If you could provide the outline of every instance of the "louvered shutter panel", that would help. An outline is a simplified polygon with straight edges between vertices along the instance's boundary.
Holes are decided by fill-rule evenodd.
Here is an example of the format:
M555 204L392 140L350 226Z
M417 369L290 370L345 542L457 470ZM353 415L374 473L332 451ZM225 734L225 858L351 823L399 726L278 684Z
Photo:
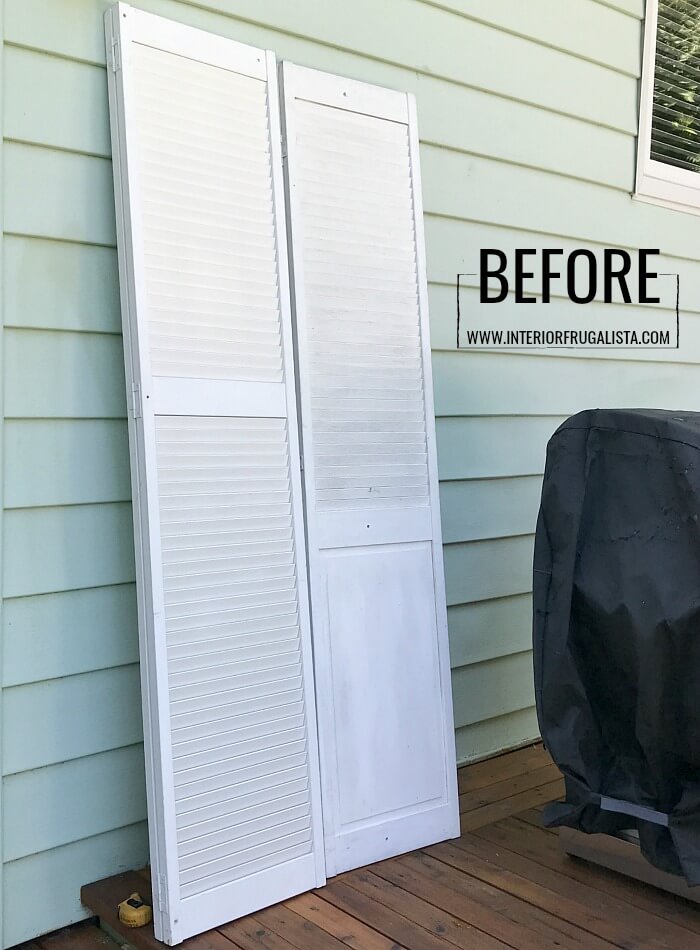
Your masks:
M324 882L317 746L306 581L285 236L279 121L274 56L120 5L107 13L107 43L127 384L131 400L130 426L155 935L170 944Z
M283 76L288 185L297 332L313 630L319 716L327 874L336 873L459 834L455 757L435 446L418 153L412 97L284 63Z

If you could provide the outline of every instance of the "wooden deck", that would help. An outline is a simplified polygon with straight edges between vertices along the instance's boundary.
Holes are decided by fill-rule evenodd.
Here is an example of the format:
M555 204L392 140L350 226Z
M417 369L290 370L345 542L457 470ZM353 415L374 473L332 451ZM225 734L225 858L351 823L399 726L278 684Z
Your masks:
M398 950L499 950L605 950L614 946L628 950L700 950L700 910L688 902L616 874L562 855L556 834L541 827L541 806L562 794L562 780L541 746L533 746L459 770L462 838L338 876L321 889L287 901L180 945L188 950ZM148 872L133 872L84 887L83 901L109 929L118 930L115 905L133 890L149 892ZM134 931L119 931L138 950L162 950L150 927Z
M123 944L116 943L92 922L85 922L42 937L30 942L19 945L15 950L121 950Z

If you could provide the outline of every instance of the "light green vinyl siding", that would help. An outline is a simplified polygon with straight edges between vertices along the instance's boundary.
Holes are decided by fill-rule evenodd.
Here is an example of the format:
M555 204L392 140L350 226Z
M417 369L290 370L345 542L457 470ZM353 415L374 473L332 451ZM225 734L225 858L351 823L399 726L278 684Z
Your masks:
M437 421L458 760L465 761L536 736L531 682L530 633L532 543L546 440L566 415L589 405L652 405L700 409L700 219L632 201L643 0L435 0L200 0L142 0L144 9L275 51L280 58L412 92L418 97ZM102 18L107 0L4 0L4 324L3 721L3 830L5 947L79 918L79 884L146 861L146 842L128 469ZM681 272L683 348L661 363L658 353L499 354L455 352L455 274L475 270L479 247L581 246L661 247L664 270ZM477 291L464 291L467 310Z

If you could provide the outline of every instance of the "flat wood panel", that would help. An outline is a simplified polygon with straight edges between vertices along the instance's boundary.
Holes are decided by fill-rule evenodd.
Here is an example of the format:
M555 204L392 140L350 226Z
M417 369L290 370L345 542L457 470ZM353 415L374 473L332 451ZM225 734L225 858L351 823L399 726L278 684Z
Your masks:
M448 611L448 623L450 638L450 656L453 669L530 649L532 642L532 598L528 593L514 596L450 607Z
M80 889L83 883L115 873L128 867L142 866L148 859L147 826L143 823L112 831L8 863L4 869L4 939L8 947L41 933L45 933L90 916L90 912L80 902ZM42 900L35 900L39 892Z
M540 476L524 476L503 479L499 478L444 482L440 489L440 496L444 543L487 539L534 533L540 500L542 480Z
M112 245L115 241L114 209L111 176L111 164L107 159L11 142L4 144L4 226L6 231L20 234Z
M354 824L360 827L376 823L379 816L394 815L445 797L445 764L442 746L438 738L442 732L441 708L435 697L441 693L430 544L419 543L330 552L321 559L328 595L326 609L330 615L331 657L333 708L336 726L337 840L338 864L346 863L344 834L350 836ZM367 669L381 671L383 688L368 678ZM384 829L387 837L397 834L388 822ZM394 629L400 634L392 638L381 633ZM392 842L394 853L402 841ZM406 642L413 644L407 654Z
M10 686L67 676L92 670L104 669L138 662L136 602L134 584L118 585L7 599L3 603L3 686Z
M5 326L121 333L116 254L112 248L5 235L3 243L4 277L3 310Z
M10 776L5 779L3 806L4 817L3 856L6 862L146 820L146 810L143 747L137 744Z
M699 369L693 364L676 364L618 360L613 369L607 360L459 352L433 352L436 410L437 416L478 415L567 416L590 406L623 408L648 407L693 410L700 410L700 392L697 387ZM548 385L541 385L545 377Z
M540 475L544 470L546 444L558 426L565 420L566 415L531 417L514 415L490 417L445 417L437 419L438 462L441 480L497 478L507 476L523 476Z
M107 156L111 154L107 110L107 88L105 72L101 68L30 50L6 46L4 58L5 107L3 113L4 137L27 142L32 142Z
M281 0L270 0L262 12L255 0L241 0L235 10L240 19L271 26L284 33L300 34L327 45L441 76L451 81L483 88L502 96L526 101L570 115L576 115L633 133L636 127L636 79L554 49L421 3L406 7L402 0L344 5L338 0L319 9L314 0L304 0L292 8ZM39 0L9 0L4 29L8 40L101 63L105 61L95 27L97 0L73 0L59 12L43 6ZM222 17L206 16L204 11L188 8L180 9L176 3L148 0L146 9L262 46L266 42L259 29ZM189 6L230 13L229 0L211 0ZM551 83L553 74L562 76L562 82ZM630 19L630 30L638 32L639 26ZM70 22L78 20L79 28L71 31ZM504 71L504 62L518 65ZM444 42L445 34L451 37L449 45ZM281 55L289 55L275 45Z
M6 508L93 503L131 500L131 492L126 421L121 420L36 419L32 420L7 420L5 427L5 504Z
M644 15L644 0L597 0L602 4L613 9L634 17L638 19L643 19Z
M532 577L533 535L519 537L452 544L445 546L444 553L447 600L448 605L460 604L529 592L532 588Z
M23 330L11 329L4 332L5 386L5 416L11 418L41 417L46 418L120 418L126 415L126 404L121 337L114 335ZM33 386L26 385L29 379L34 381Z
M4 517L4 543L6 551L12 552L12 556L4 558L3 573L3 595L8 598L73 589L126 583L134 580L133 528L130 503L110 504L9 510Z
M131 665L39 683L3 689L3 774L7 775L141 742L142 737L139 679L138 666ZM27 734L32 736L32 742L25 741Z
M454 698L455 724L458 728L531 707L534 703L534 692L532 668L532 653L527 652L501 657L481 663L452 670Z

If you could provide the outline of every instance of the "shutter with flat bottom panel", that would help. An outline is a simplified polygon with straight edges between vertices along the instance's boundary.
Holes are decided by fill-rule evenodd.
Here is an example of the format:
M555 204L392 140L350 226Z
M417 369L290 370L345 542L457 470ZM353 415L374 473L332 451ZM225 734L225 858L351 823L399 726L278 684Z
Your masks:
M148 803L156 937L170 944L324 882L324 874L314 696L312 679L288 287L275 62L269 54L120 5L107 13L107 46L132 463Z
M435 445L418 154L413 99L405 94L285 64L283 76L290 234L292 249L316 682L323 685L317 696L328 875L336 873L459 834L454 740Z

